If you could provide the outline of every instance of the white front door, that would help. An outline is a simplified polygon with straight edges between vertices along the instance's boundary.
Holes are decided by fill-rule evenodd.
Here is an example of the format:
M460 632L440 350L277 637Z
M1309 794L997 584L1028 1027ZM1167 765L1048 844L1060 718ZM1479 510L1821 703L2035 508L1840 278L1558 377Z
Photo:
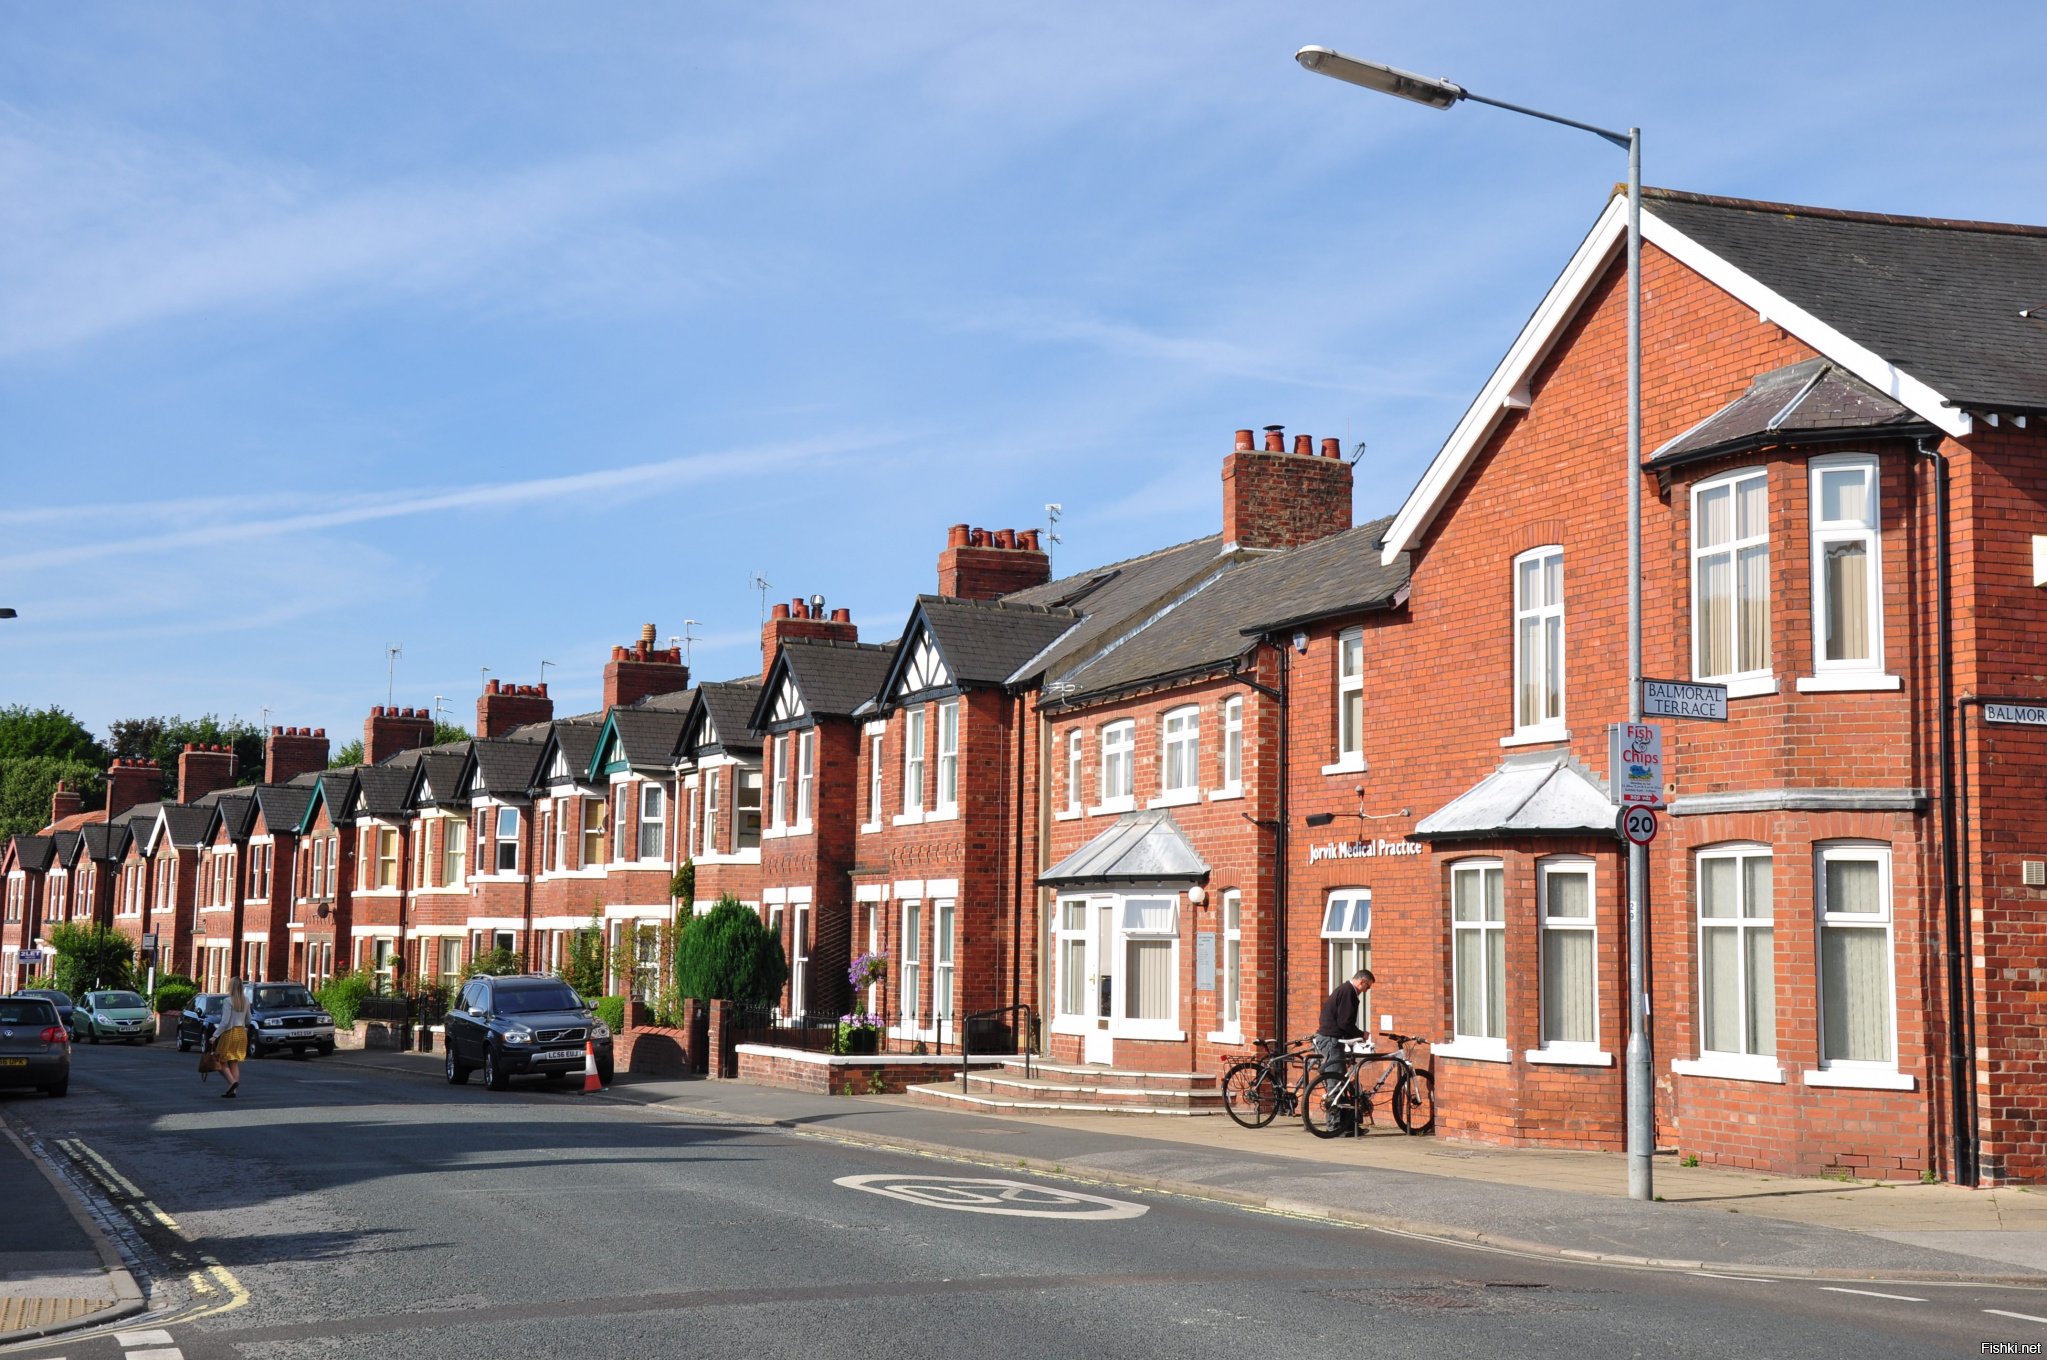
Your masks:
M1115 936L1116 916L1114 902L1096 901L1090 913L1091 931L1088 948L1092 965L1087 999L1089 1019L1085 1033L1083 1059L1085 1063L1108 1065L1113 1063L1113 1042L1110 1031L1115 995Z

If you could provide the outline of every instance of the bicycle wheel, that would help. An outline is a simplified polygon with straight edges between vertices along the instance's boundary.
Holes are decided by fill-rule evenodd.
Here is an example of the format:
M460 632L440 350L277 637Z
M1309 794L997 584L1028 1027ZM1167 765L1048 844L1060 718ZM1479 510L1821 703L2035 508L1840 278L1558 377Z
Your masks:
M1236 1063L1227 1070L1222 1081L1222 1093L1225 1112L1236 1122L1246 1128L1261 1128L1270 1124L1278 1113L1282 1101L1279 1083L1264 1062L1255 1060Z
M1312 1081L1305 1092L1302 1107L1303 1124L1310 1133L1320 1138L1336 1138L1351 1131L1350 1089L1342 1078L1330 1075Z
M1396 1124L1409 1135L1422 1135L1432 1131L1436 1117L1432 1072L1426 1070L1412 1069L1403 1073L1393 1095L1392 1110Z

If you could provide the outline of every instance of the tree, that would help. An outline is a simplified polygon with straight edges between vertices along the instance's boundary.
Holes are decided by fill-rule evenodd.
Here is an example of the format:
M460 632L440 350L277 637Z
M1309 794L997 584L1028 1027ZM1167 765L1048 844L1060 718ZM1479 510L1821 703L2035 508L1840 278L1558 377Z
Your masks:
M601 915L594 910L587 926L577 931L570 943L569 949L558 973L578 994L587 998L601 996L604 992L605 963L604 934Z
M0 766L18 759L38 757L75 760L96 766L104 766L107 753L87 728L68 712L53 705L40 710L31 710L26 705L16 704L0 709Z
M464 980L477 976L512 976L526 972L523 958L518 952L504 948L496 948L473 955L463 974Z
M163 797L170 798L176 795L178 758L186 744L228 745L238 757L237 784L247 785L261 782L265 756L265 736L256 725L238 718L223 722L215 715L208 714L194 720L175 715L119 720L109 725L109 748L112 756L145 758L157 762L163 775Z
M467 741L472 739L472 734L462 726L436 719L434 744L439 745Z
M767 1003L777 997L789 973L780 941L769 933L758 914L727 893L707 915L687 922L677 949L677 987L682 996L703 1000L728 999L751 1003Z
M344 768L363 764L364 744L359 738L338 749L330 759L329 768Z
M37 710L18 704L0 708L0 836L33 833L48 824L52 793L60 779L79 792L89 807L98 805L107 754L78 719L56 705Z
M78 999L87 991L105 988L125 988L134 985L133 944L128 937L103 926L86 926L70 923L58 923L47 931L47 940L56 957L51 966L52 985Z

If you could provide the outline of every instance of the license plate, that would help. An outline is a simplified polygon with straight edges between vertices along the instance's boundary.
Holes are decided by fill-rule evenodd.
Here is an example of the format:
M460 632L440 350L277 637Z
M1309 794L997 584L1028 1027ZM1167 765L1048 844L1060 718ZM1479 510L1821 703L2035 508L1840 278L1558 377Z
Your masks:
M534 1061L554 1061L574 1059L584 1056L582 1051L578 1049L565 1049L540 1052L534 1055Z
M0 1067L27 1067L28 1059L24 1057L0 1057Z

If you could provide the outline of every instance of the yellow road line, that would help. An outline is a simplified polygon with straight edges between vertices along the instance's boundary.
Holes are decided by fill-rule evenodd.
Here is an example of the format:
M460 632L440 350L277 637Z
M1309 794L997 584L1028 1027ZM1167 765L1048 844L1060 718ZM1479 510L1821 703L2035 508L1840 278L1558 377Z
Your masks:
M108 1191L118 1191L128 1202L116 1205L145 1228L151 1221L190 1243L191 1239L171 1216L154 1203L139 1187L119 1172L107 1159L79 1139L57 1140L57 1145L87 1174ZM173 1247L168 1250L174 1264L185 1272L186 1282L195 1295L205 1298L218 1294L226 1294L226 1301L214 1307L182 1313L180 1319L210 1316L239 1308L251 1302L250 1294L233 1273L206 1252L196 1252L198 1265L194 1266L192 1255Z

